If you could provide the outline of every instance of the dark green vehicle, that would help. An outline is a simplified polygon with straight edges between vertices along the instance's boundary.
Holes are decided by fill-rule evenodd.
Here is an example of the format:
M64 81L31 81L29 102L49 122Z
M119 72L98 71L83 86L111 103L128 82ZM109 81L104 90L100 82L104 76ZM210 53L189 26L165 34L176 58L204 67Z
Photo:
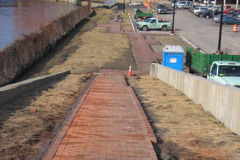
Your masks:
M231 62L231 61L240 62L240 55L223 55L209 54L205 54L192 48L187 47L186 50L186 61L185 65L189 68L189 72L193 74L196 74L205 77L207 77L207 75L211 68L213 63L216 61L218 62L222 61L226 61Z
M146 13L148 12L143 12L139 9L136 10L135 19L140 18L149 18L153 17L153 13L152 12Z

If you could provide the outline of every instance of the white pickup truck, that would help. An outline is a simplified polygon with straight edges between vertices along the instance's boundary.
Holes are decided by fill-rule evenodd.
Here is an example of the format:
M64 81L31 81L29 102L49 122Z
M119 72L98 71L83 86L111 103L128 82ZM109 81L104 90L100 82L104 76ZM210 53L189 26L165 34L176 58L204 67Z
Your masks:
M164 31L168 31L166 30L172 28L172 26L171 22L158 20L157 18L149 18L144 21L135 23L137 24L136 25L136 26L138 29L146 31L152 29L160 29Z
M215 61L211 66L209 73L207 76L207 79L209 79L213 80L222 84L228 85L240 88L240 62L230 61Z

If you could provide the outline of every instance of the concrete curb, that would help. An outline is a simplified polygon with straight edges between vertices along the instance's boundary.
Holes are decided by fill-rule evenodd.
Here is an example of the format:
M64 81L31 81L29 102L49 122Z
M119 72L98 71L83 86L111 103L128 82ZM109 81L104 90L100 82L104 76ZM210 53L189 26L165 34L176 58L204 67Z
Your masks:
M136 66L138 72L139 70L138 63L136 57L135 52L132 46L133 46L132 43L130 35L128 33L129 42L130 40L130 45L133 56Z
M186 38L184 36L180 35L179 35L182 39L188 43L196 49L198 48L198 47ZM204 51L200 50L200 52L204 53L205 55L206 53Z
M132 19L129 12L128 11L129 19L130 21L134 32L136 32L135 28L133 24Z
M67 75L70 74L70 71L66 71L62 72L45 76L43 76L26 80L21 82L16 83L5 86L0 88L0 104L6 103L7 102L31 90L32 90L38 86L42 85L50 81L55 80L62 77Z

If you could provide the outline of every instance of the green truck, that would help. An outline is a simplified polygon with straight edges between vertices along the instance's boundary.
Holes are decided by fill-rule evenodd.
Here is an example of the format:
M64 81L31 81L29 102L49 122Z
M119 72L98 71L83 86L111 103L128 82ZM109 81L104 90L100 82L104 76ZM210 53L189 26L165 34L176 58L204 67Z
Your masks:
M140 18L144 18L144 19L153 17L153 13L151 12L143 12L139 9L136 9L135 19Z
M139 30L143 30L146 31L152 29L160 29L164 31L166 31L168 29L172 28L172 24L171 26L172 23L167 21L160 21L156 18L150 18L146 19L146 20L142 22L138 22L137 21L136 26Z
M205 54L201 52L188 47L186 49L186 61L185 65L189 68L189 73L196 74L205 77L207 77L207 79L211 79L218 82L222 84L239 87L240 85L240 55L223 55Z

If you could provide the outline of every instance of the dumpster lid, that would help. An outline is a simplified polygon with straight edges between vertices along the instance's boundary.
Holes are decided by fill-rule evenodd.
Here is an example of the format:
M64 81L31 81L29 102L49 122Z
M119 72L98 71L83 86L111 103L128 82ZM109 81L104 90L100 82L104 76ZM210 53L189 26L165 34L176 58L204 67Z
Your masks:
M184 53L184 50L182 46L176 45L168 45L164 47L163 50L165 52L179 52Z

